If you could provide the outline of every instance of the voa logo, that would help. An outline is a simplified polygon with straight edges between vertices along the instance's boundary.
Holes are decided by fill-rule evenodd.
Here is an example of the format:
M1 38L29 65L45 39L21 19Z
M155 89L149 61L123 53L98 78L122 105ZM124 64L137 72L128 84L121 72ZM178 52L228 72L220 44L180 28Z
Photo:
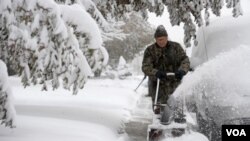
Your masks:
M234 135L232 136L246 136L246 133L244 129L238 130L240 129L226 129L226 131L228 136Z

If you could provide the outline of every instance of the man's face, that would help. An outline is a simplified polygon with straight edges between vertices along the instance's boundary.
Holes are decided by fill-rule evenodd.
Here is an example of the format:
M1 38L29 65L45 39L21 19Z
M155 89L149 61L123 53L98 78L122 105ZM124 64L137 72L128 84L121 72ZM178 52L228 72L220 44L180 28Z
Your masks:
M166 46L168 41L168 37L166 36L161 36L163 37L159 37L155 38L156 42L158 45L158 46L163 47L165 47Z

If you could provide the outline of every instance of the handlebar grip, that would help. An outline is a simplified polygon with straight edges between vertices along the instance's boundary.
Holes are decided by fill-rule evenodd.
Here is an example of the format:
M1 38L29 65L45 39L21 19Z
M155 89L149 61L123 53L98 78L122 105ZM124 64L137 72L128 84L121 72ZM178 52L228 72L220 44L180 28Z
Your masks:
M172 73L168 73L165 75L170 76L174 76L176 74L174 73L170 72Z

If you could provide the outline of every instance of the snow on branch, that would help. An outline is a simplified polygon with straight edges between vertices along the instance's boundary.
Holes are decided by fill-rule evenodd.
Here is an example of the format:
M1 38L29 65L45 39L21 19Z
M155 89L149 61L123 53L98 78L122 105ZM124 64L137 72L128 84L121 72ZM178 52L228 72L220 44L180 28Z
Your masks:
M6 127L10 127L13 128L16 126L15 123L15 117L16 113L15 111L13 102L12 97L12 92L9 85L8 81L8 77L7 68L5 64L1 59L0 61L0 124L4 124Z
M110 26L109 24L98 9L97 8L95 3L91 0L80 0L80 2L79 3L84 6L84 7L89 14L90 12L90 14L100 26L103 30L108 31L109 31L111 27Z
M52 84L53 89L59 88L60 84L59 78L63 78L63 86L67 89L71 89L73 86L73 93L76 94L79 88L83 88L88 76L92 72L90 64L91 58L95 54L89 54L89 52L93 52L102 48L102 34L96 21L87 11L83 6L79 4L65 5L56 3L54 0L22 0L14 2L10 0L4 0L0 2L1 7L0 22L1 28L0 32L5 34L0 35L0 54L9 65L10 63L22 78L22 82L25 87L30 85L30 83L36 84L39 83L43 85L42 90L48 90L48 84ZM106 52L99 52L99 56ZM107 61L107 58L101 60Z
M180 25L182 22L184 25L184 31L185 33L184 42L187 47L191 47L191 42L192 38L196 44L196 29L195 25L202 26L205 20L206 25L210 24L209 23L209 14L208 10L211 9L212 13L216 15L216 16L220 16L221 10L225 2L228 9L229 8L233 8L233 17L237 17L242 14L242 12L240 4L240 0L183 0L106 0L102 1L98 1L97 5L100 10L106 18L109 15L119 18L123 17L127 13L132 11L136 11L140 12L144 18L147 18L147 13L144 11L148 10L152 12L156 13L156 15L162 15L164 10L164 6L167 7L170 17L169 17L172 25ZM202 13L205 9L205 15L203 18Z
M102 45L102 40L101 33L97 24L93 18L91 17L89 13L82 8L78 4L75 4L71 5L61 5L62 13L63 18L66 22L68 24L75 27L75 31L78 32L85 33L85 36L88 36L89 41L88 45L89 44L88 48L93 49L97 49L101 47ZM82 20L78 20L80 16Z
M9 64L21 75L24 86L29 86L31 82L35 84L39 83L43 84L43 89L46 90L48 82L52 82L52 87L55 89L59 87L59 77L62 77L64 81L64 87L68 89L72 88L75 94L79 88L83 88L88 75L97 68L102 68L96 64L104 65L108 57L102 47L102 37L106 37L107 41L110 35L117 35L120 33L109 34L115 26L110 25L107 21L113 18L118 19L127 16L128 13L135 11L141 13L142 17L147 18L147 10L161 16L165 7L167 7L172 25L179 25L184 22L184 33L185 35L184 42L187 47L191 45L191 39L196 40L196 25L202 26L204 22L207 24L209 23L209 9L216 15L220 17L220 12L224 4L229 8L233 8L233 16L236 17L242 14L240 6L240 0L183 0L91 0L55 0L22 0L15 1L9 0L1 0L0 3L0 52L1 58ZM205 17L201 14L204 9ZM126 35L121 34L121 37ZM96 63L102 61L102 63Z

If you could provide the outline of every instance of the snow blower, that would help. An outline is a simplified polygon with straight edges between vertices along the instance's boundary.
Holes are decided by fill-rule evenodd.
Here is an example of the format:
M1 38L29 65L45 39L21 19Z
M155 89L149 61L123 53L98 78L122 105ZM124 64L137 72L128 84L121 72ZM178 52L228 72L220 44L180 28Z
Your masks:
M178 137L184 134L187 127L187 125L184 113L182 107L182 112L178 114L176 112L172 113L170 112L173 112L170 105L168 103L166 104L157 103L158 96L159 90L160 79L157 79L157 86L156 90L155 99L153 106L154 115L153 116L152 125L151 123L148 127L147 137L147 141L158 141L164 138ZM167 73L168 77L170 75L174 75L174 73ZM167 118L167 122L166 120Z

